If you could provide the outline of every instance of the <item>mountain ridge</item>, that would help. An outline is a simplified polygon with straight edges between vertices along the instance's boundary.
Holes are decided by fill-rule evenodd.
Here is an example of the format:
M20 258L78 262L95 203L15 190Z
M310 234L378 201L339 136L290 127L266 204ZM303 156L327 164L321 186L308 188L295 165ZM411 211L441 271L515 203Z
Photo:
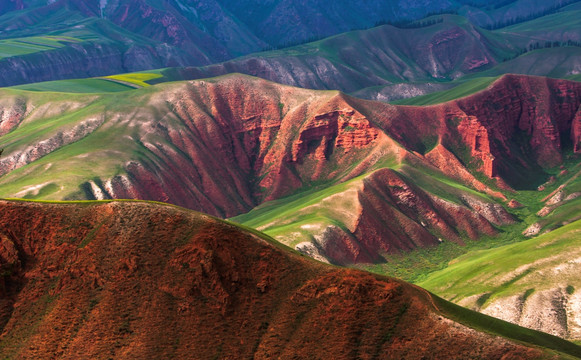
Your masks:
M354 355L362 356L419 358L428 352L446 357L473 356L494 357L509 354L514 358L568 357L564 354L528 345L527 339L574 356L580 351L578 346L548 335L520 328L474 313L464 313L418 288L397 280L353 270L328 267L283 249L260 235L247 233L236 227L200 214L159 204L124 202L61 204L14 202L2 200L0 215L2 226L0 254L3 260L2 288L0 347L5 355L29 357L58 356L62 358L121 358L175 356L183 358L218 357L290 358L299 354L350 358ZM516 339L511 340L469 329L463 323ZM443 331L457 335L441 341Z
M225 217L243 214L262 203L279 199L312 188L338 185L360 176L379 179L380 187L365 194L392 199L378 208L380 212L395 211L402 224L376 222L376 216L364 215L374 207L368 202L356 216L371 221L359 231L341 216L342 230L332 232L330 247L348 244L346 249L358 249L366 240L375 239L366 251L354 250L351 256L343 249L328 259L340 263L381 259L377 254L437 244L443 239L460 243L465 239L496 233L494 227L513 222L500 203L508 202L513 188L536 187L550 176L542 168L559 165L563 149L574 148L568 137L578 143L576 115L581 99L581 84L576 82L521 76L506 76L494 82L488 90L465 98L429 107L396 106L353 98L335 91L315 91L289 87L242 75L231 75L220 78L153 86L130 92L127 98L95 94L50 96L50 107L42 93L9 90L1 125L5 150L2 160L4 175L0 182L2 196L59 199L139 198L169 202ZM433 203L426 212L420 204ZM371 174L385 168L383 176ZM375 235L365 240L366 230ZM518 140L528 132L528 141ZM384 236L387 229L396 235ZM551 142L538 142L548 136ZM322 256L333 253L329 247Z

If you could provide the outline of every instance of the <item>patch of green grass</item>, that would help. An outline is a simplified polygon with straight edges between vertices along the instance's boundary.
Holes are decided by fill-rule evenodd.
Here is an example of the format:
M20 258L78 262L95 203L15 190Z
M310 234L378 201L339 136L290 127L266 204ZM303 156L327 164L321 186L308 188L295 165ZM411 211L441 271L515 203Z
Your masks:
M152 80L161 78L164 76L159 72L140 72L136 73L131 73L114 75L103 77L103 79L108 79L124 83L132 84L139 87L143 87L152 86L148 82Z
M533 288L529 288L531 289L527 289L523 295L523 302L527 300L535 291L535 289Z
M21 90L39 92L50 92L73 93L108 93L128 91L134 89L134 87L120 83L99 78L89 78L87 79L80 79L62 80L34 83L16 86L12 87L12 88Z
M553 286L560 282L566 281L573 286L579 283L576 274L560 273L555 273L550 269L561 264L565 264L576 256L581 256L581 220L573 223L539 237L487 250L470 251L454 260L445 268L428 275L417 284L448 298L454 298L455 301L470 296L489 292L491 300L497 297L525 292L532 288L541 289Z
M366 174L337 185L312 188L308 190L297 193L291 196L267 202L260 205L248 213L237 216L229 220L243 224L254 228L258 228L276 219L286 219L296 214L303 208L320 203L323 199L346 190L355 182L359 181L367 175Z
M442 91L416 97L394 101L393 104L402 105L424 106L437 104L453 100L471 95L485 89L493 83L499 77L481 77L461 83L457 86L449 90Z
M53 183L49 183L49 184L42 186L42 187L36 194L32 192L30 192L23 196L24 199L30 199L43 198L59 190L59 186Z
M518 33L523 35L528 34L541 34L543 35L549 32L556 31L560 32L569 31L576 32L581 28L581 10L577 10L571 7L566 11L562 11L535 19L510 26L498 30L497 33Z
M498 247L524 240L524 236L519 235L523 228L523 223L503 227L497 235L493 236L483 236L478 240L463 239L466 244L462 245L449 241L445 241L435 247L421 248L412 251L393 254L383 254L386 263L374 264L361 264L354 266L370 272L392 276L414 283L420 283L425 279L430 277L432 273L444 270L457 259L469 253Z
M82 40L76 38L70 37L46 36L32 36L34 37L17 38L2 40L0 40L0 59L8 57L24 55L43 51L52 50L64 47L66 43L72 43L81 42Z

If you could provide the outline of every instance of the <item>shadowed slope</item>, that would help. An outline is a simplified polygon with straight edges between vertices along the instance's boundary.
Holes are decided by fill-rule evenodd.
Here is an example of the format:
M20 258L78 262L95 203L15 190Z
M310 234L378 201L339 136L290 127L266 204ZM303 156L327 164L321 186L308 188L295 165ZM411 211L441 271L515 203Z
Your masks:
M352 270L342 270L313 262L262 238L207 216L164 205L126 202L69 204L43 204L0 201L0 257L2 261L2 285L0 289L0 349L5 356L31 358L192 358L283 358L304 357L347 359L352 358L420 358L428 354L436 358L493 358L509 356L516 359L544 358L550 355L541 349L477 331L445 318L450 307L422 290L397 280ZM498 322L494 322L474 313L467 317L453 311L452 317L485 330L510 332L513 338L528 338L547 346L574 354L579 353L579 347L553 337Z

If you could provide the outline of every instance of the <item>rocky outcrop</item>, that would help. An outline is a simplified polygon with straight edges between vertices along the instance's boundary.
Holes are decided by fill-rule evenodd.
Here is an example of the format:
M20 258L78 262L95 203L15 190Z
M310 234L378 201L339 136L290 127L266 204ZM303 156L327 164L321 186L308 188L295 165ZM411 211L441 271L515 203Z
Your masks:
M576 153L580 153L581 151L581 105L579 109L578 109L574 119L572 123L571 140L573 141L574 151Z
M419 288L397 280L358 271L325 266L284 250L262 237L204 215L169 206L126 202L57 205L1 201L0 206L0 258L4 267L10 262L12 272L3 271L0 298L0 344L4 356L27 358L171 358L192 359L211 357L262 359L300 357L347 359L354 353L362 357L391 358L433 356L440 358L464 358L468 357L530 359L545 358L549 355L535 345L515 340L523 330L515 327L501 337L473 329L449 318L446 303ZM568 347L565 342L535 332L535 338L548 343L548 347ZM574 355L580 350L570 344L567 351ZM481 316L471 312L470 319Z
M530 290L522 294L496 299L488 305L481 311L485 314L529 328L545 332L557 336L573 340L578 340L581 329L579 318L581 314L577 302L579 294L568 294L564 288L554 288L540 291Z
M469 116L477 117L479 123L474 142L469 144L473 152L481 152L495 158L511 158L521 154L512 154L510 143L514 141L516 136L524 136L526 140L524 145L529 146L533 153L534 160L541 166L554 166L560 164L563 139L561 134L571 134L575 117L581 101L581 87L579 83L544 78L513 76L504 76L493 85L490 91L482 92L458 101L458 106ZM494 176L494 172L498 167L491 164L491 172L485 171L489 175ZM482 132L478 136L478 128ZM463 121L462 126L467 122ZM494 142L489 141L494 138Z
M10 154L9 156L5 156L0 159L0 177L14 170L29 164L54 151L84 138L96 130L104 121L104 117L90 118L70 129L60 131L48 138L40 141L21 150Z
M2 104L0 106L0 137L8 133L17 127L25 116L27 109L27 103L25 98L15 97L7 97L2 100Z
M287 231L277 231L276 239L290 246L299 239L311 240L298 243L294 247L298 251L327 262L344 265L356 263L375 263L384 261L383 255L397 253L437 245L444 241L450 241L462 244L466 235L472 239L477 239L482 235L493 235L497 233L493 225L501 226L513 223L514 219L500 205L485 201L471 194L465 194L461 201L455 202L433 195L414 184L412 180L402 173L389 169L382 169L352 183L343 191L335 193L323 198L315 204L301 208L283 218L274 218L266 225L258 228L267 232L274 228L288 227ZM302 226L291 226L297 219ZM308 224L301 220L307 218L312 219Z

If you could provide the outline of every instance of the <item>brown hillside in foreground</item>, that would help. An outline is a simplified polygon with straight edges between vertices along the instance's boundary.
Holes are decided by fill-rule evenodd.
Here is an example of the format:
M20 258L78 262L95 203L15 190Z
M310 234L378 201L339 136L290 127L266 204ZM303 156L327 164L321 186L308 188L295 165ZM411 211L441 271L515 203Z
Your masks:
M240 229L204 215L169 206L127 202L71 204L44 204L0 201L0 256L2 271L0 291L0 354L9 358L110 359L137 359L169 358L192 359L351 358L462 359L474 358L531 359L548 357L543 351L473 330L446 318L439 311L428 293L403 282L358 271L337 268L314 262Z

